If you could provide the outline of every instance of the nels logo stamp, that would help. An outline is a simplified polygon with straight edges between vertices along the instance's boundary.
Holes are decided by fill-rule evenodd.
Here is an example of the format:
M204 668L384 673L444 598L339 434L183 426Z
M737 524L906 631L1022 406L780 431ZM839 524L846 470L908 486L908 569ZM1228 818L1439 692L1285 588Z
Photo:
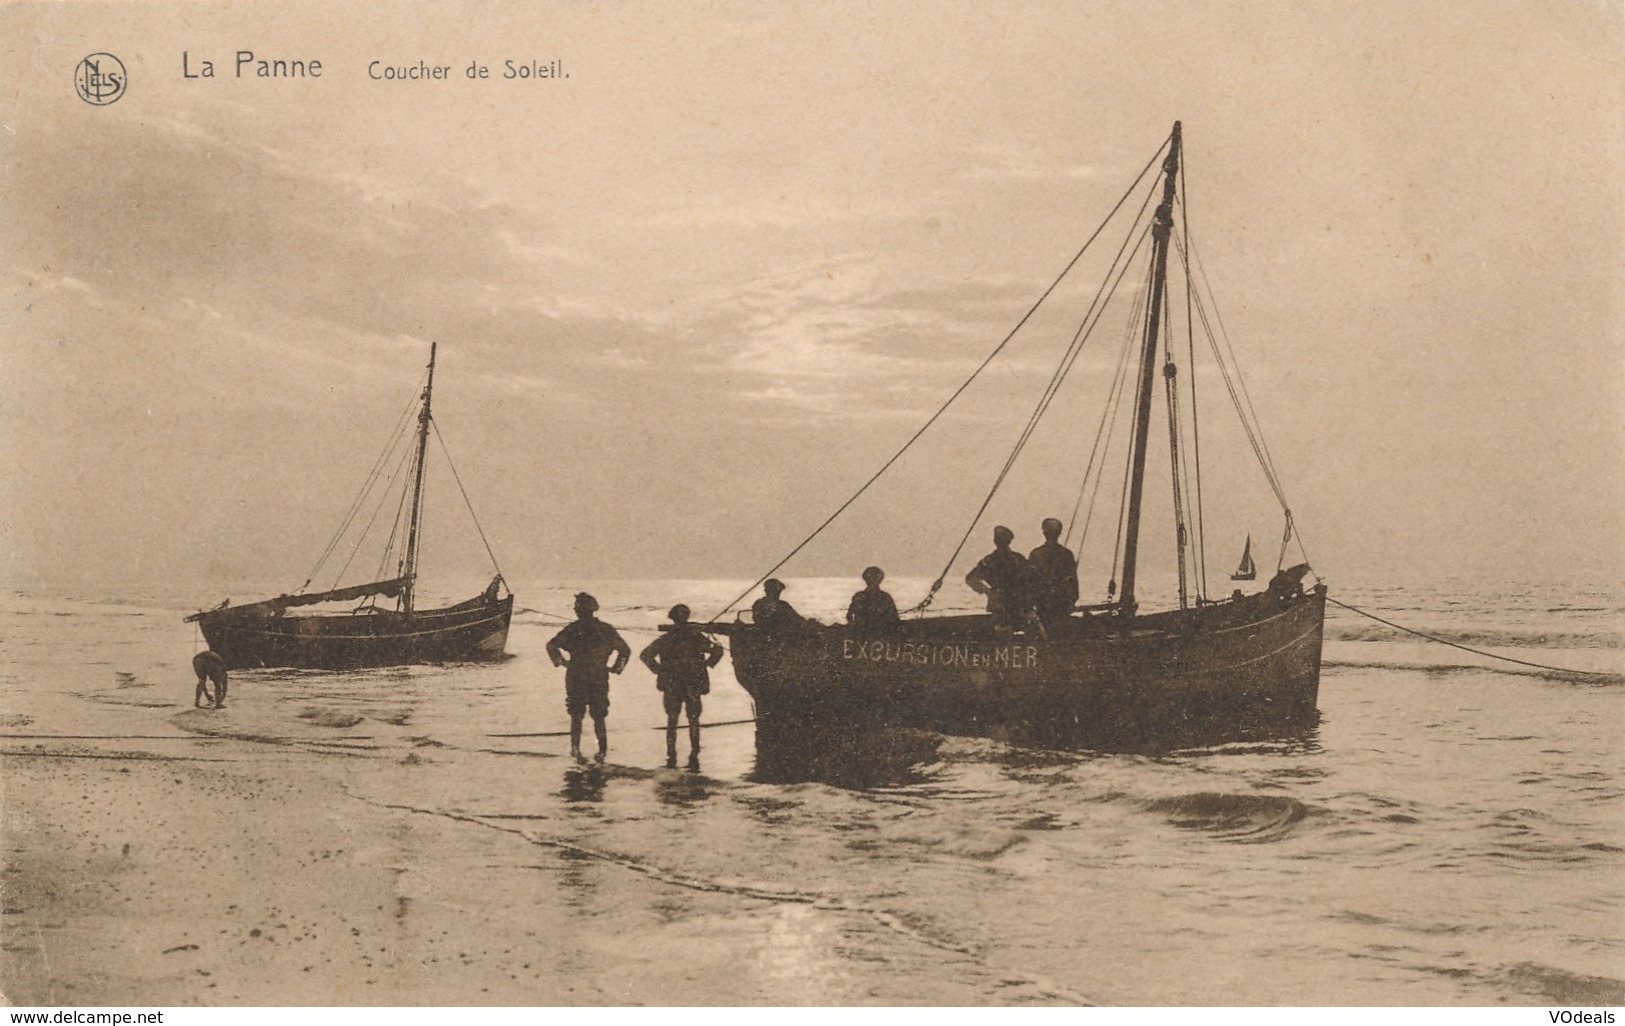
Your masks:
M115 102L123 96L127 83L127 75L124 65L116 56L102 51L85 57L78 65L75 71L75 84L78 95L84 101L93 105L104 106Z

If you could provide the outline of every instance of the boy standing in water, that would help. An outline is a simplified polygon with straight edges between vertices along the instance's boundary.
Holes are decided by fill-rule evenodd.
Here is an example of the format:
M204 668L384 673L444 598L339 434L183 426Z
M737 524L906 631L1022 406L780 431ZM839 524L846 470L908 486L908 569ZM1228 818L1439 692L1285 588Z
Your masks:
M609 707L609 674L620 674L630 658L630 648L613 627L595 618L599 604L593 596L584 592L575 596L574 609L578 619L565 627L546 644L546 651L555 666L565 666L566 705L571 721L571 755L580 759L580 738L584 714L591 713L598 743L597 762L604 762L607 752L607 727L605 722ZM611 654L615 657L613 664L607 664Z
M672 626L640 653L640 658L656 676L658 689L662 691L667 718L667 768L675 768L678 717L686 708L691 747L687 768L692 771L699 771L700 727L703 695L709 692L709 668L716 666L724 654L722 647L688 623L690 611L686 605L678 604L669 611Z

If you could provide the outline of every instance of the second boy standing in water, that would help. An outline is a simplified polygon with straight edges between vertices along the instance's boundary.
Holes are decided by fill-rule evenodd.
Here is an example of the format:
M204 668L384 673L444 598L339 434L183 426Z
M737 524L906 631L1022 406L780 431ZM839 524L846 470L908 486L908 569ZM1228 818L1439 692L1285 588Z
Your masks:
M547 643L546 651L555 666L565 666L566 705L571 721L571 756L580 758L580 740L584 714L591 714L598 743L597 761L603 762L607 752L607 732L606 719L609 707L609 674L621 674L630 656L630 648L613 627L594 617L599 605L593 596L583 592L576 595L574 607L578 619L568 625Z
M675 768L678 717L686 708L691 748L687 769L699 771L701 697L709 691L709 668L716 666L724 654L722 647L688 623L690 611L686 605L678 604L670 610L671 627L640 653L640 659L656 676L658 689L662 691L667 718L667 768Z

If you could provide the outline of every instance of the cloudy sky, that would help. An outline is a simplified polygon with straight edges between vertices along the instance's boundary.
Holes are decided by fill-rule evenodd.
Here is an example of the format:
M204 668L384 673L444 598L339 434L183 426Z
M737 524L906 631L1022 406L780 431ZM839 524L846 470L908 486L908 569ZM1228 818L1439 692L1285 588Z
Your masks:
M529 4L36 4L0 8L6 310L0 330L0 572L18 588L109 589L163 580L210 595L238 580L299 584L347 507L438 342L436 418L504 569L512 579L751 575L769 568L887 459L1017 321L1182 120L1191 230L1312 559L1333 583L1436 574L1625 572L1625 410L1621 357L1622 15L1608 2L1116 3L554 3ZM966 526L1065 343L1076 309L1014 346L986 384L786 573L844 574L878 561L895 574L935 574ZM1045 423L1054 457L1035 456L990 512L1035 545L1039 517L1070 512L1098 410L1081 400ZM1204 459L1212 462L1209 573L1226 571L1244 534L1276 539L1281 522L1258 475L1226 466L1224 428L1203 426ZM118 55L130 81L118 103L93 107L74 94L74 66L96 50ZM240 52L323 64L316 79L236 77ZM450 66L446 81L374 81L376 67ZM504 61L558 63L568 79L503 80ZM1077 377L1112 366L1116 342L1080 361Z

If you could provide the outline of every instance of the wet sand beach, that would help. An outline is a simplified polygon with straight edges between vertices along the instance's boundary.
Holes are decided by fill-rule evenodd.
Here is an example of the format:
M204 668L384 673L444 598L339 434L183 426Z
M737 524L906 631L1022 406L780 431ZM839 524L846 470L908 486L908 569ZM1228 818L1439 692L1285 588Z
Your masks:
M234 672L226 710L192 710L191 637L173 600L64 601L14 597L2 608L9 661L0 671L1 992L11 1004L993 1005L1590 1004L1625 1001L1622 790L1621 687L1470 666L1462 652L1407 642L1346 617L1330 623L1318 727L1277 741L1144 755L1028 750L990 739L911 736L887 751L854 749L816 775L763 775L748 702L723 661L707 701L702 773L665 770L659 694L638 665L612 683L610 764L599 768L569 759L561 677L541 651L572 588L526 587L503 663L335 672ZM1607 670L1618 666L1618 599L1600 593L1582 610L1530 593L1371 596L1432 630L1543 661ZM673 595L708 606L727 601L735 582L628 582L598 591L635 651L647 643ZM802 610L828 618L851 584L795 582Z
M346 780L346 770L298 769L299 754L245 752L240 742L188 744L5 757L5 965L0 984L10 1002L28 1005L158 1004L763 1004L793 1001L952 1000L939 976L925 992L878 970L866 981L861 958L844 967L839 987L810 978L798 961L798 934L809 917L826 918L804 899L780 900L684 877L680 857L667 866L588 849L527 831L526 802L515 801L512 812L448 813L369 796ZM871 924L861 928L879 948L903 938ZM656 773L611 769L583 775L629 775L652 787ZM598 917L610 917L614 930L593 929Z
M402 668L346 674L265 671L234 673L227 709L190 709L189 654L142 644L183 635L158 616L135 615L149 637L131 636L144 655L62 669L12 701L3 719L4 955L0 989L12 1004L443 1004L568 1005L974 1003L1008 985L1016 1001L1076 1000L1064 991L998 975L959 945L911 928L883 909L775 881L748 843L695 839L692 813L713 798L756 813L757 797L727 795L750 769L750 727L730 728L702 775L661 769L658 696L648 680L617 679L608 766L568 758L561 685L539 651L497 666ZM736 688L712 720L750 714ZM67 641L68 617L39 619L51 641ZM507 736L539 716L552 736ZM552 634L532 628L516 637L521 651Z

